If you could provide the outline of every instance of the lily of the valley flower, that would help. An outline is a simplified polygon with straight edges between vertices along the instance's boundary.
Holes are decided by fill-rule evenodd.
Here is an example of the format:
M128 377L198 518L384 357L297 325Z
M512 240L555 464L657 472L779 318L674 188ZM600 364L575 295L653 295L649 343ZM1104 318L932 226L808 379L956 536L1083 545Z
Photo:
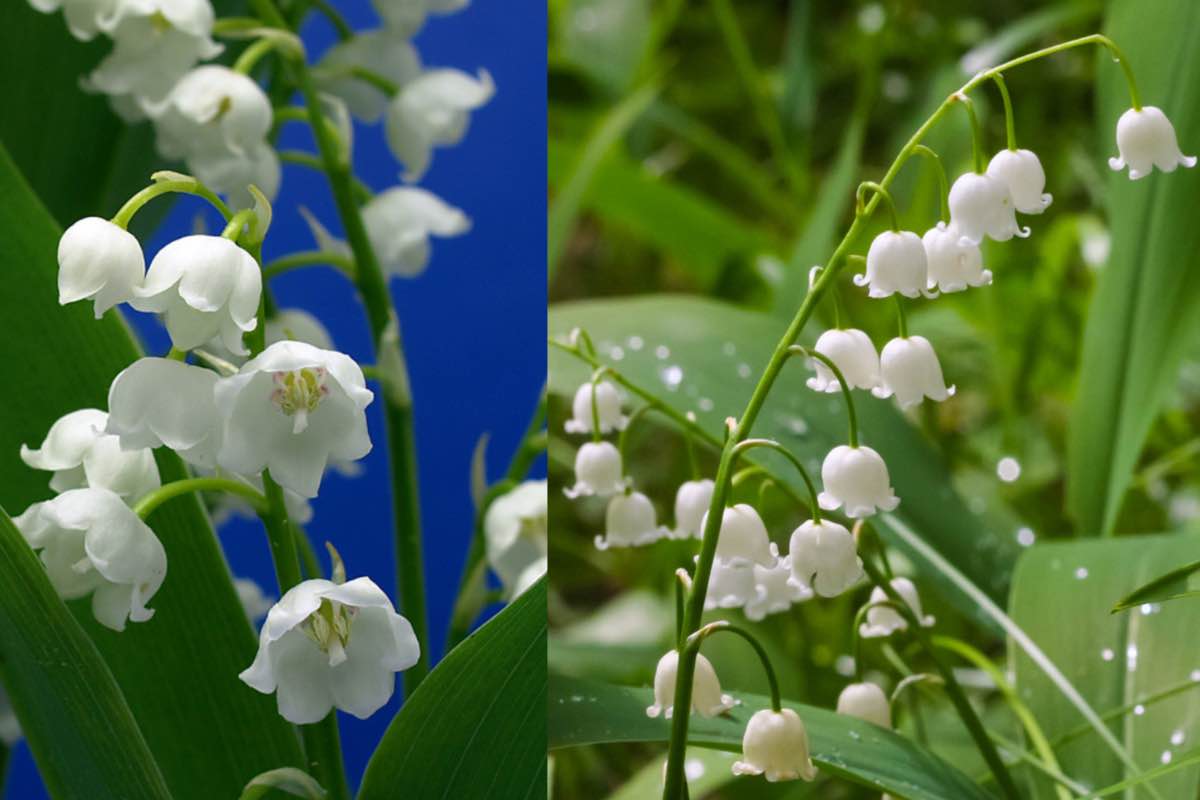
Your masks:
M886 696L881 687L871 682L848 684L839 695L836 709L839 714L855 717L888 729L892 727L890 705Z
M1164 172L1173 172L1180 164L1191 169L1197 162L1197 157L1184 155L1180 150L1173 125L1159 107L1145 106L1140 109L1130 109L1123 113L1117 122L1116 135L1119 156L1110 158L1108 165L1117 172L1128 166L1130 180L1137 180L1151 173L1155 167Z
M282 341L300 341L324 350L334 350L334 345L331 335L322 322L312 314L302 309L291 308L279 310L267 320L265 333L267 345Z
M734 707L737 703L730 695L722 694L719 681L711 662L701 654L696 654L692 694L692 709L704 717L715 717ZM678 667L679 653L675 650L670 650L660 658L656 668L654 682L654 704L646 709L647 717L656 718L661 715L668 719L672 717Z
M393 29L399 34L410 36L419 30L428 14L448 14L465 8L470 0L373 0L373 4L387 27Z
M927 287L927 275L928 269L926 255L919 236L911 231L884 231L874 238L868 250L865 273L856 275L853 280L856 285L869 287L869 297L882 298L898 293L910 298L919 296Z
M489 73L482 69L476 78L455 69L432 69L409 81L392 100L387 112L386 127L387 140L394 155L406 168L404 179L411 182L419 181L429 166L434 146L450 146L459 143L467 131L471 112L487 103L495 92L495 86Z
M572 487L564 488L564 494L571 499L588 496L604 497L618 493L623 489L625 484L620 453L617 447L608 442L588 442L581 446L576 455L575 464L576 484Z
M833 521L826 519L819 522L810 520L799 526L792 534L789 545L789 555L792 574L799 583L811 587L818 594L824 597L835 597L855 585L863 576L862 560L858 557L853 535L843 526Z
M790 557L780 558L773 566L752 565L754 583L757 589L756 596L745 604L743 610L747 619L757 622L763 620L766 616L787 611L795 604L811 598L813 592L794 578Z
M64 304L89 298L93 300L96 319L117 303L130 301L134 296L135 287L139 287L145 277L145 264L143 252L137 238L117 225L99 217L88 217L75 222L64 233L59 242L58 253L59 270L58 275L59 303Z
M948 202L952 224L962 236L977 245L986 236L996 241L1009 241L1014 235L1022 238L1030 236L1029 228L1019 226L1016 220L1016 209L1007 183L991 174L968 172L956 179L949 192Z
M155 115L171 89L196 63L213 58L221 53L223 48L211 39L215 13L209 0L113 0L111 10L98 18L98 28L114 40L113 50L84 81L84 87L113 96L118 109L131 116Z
M600 550L605 550L611 547L635 547L651 544L661 539L669 533L665 527L658 525L654 506L646 495L637 491L631 491L627 493L616 494L610 499L606 509L606 519L605 534L595 536L595 547Z
M675 526L671 534L676 539L700 538L702 533L701 524L709 507L715 487L714 482L710 479L685 481L677 490L674 504Z
M748 722L743 738L743 758L732 765L734 775L762 775L770 782L801 779L811 781L816 777L816 769L809 756L809 744L806 730L799 716L792 709L784 708L777 712L767 709L756 712Z
M946 293L963 291L968 288L989 285L992 281L992 272L983 268L982 248L977 243L973 243L962 235L954 225L948 225L939 221L936 226L928 230L921 239L926 251L929 269L928 278L929 289L936 289Z
M91 595L93 612L98 622L116 631L123 631L127 621L145 622L155 613L145 606L163 583L167 567L165 551L154 533L116 494L104 489L87 488L67 491L46 502L35 504L13 520L32 548L40 552L51 583L62 598L69 600Z
M955 386L946 386L941 367L936 354L928 340L922 336L896 337L885 345L881 353L881 366L882 384L872 392L879 398L894 396L901 408L908 408L921 402L926 398L940 402L955 394Z
M906 630L909 624L898 611L888 605L875 605L867 611L866 620L860 627L860 635L864 638L878 638L890 636L893 632ZM891 581L891 587L897 592L920 622L922 627L931 627L935 622L935 617L923 614L917 589L909 578L899 577ZM889 599L883 589L877 586L873 589L868 601L869 604L882 603Z
M403 277L414 277L423 273L429 261L430 251L429 236L445 237L461 235L470 229L471 223L468 217L459 209L449 205L432 193L418 187L395 187L373 197L362 209L362 217L370 240L386 273Z
M100 20L111 13L116 4L116 0L29 0L31 6L36 10L47 14L62 10L68 28L73 36L82 41L92 40L100 31Z
M321 579L306 580L286 592L268 614L261 631L258 651L253 664L239 675L244 683L265 694L276 693L279 714L294 724L310 724L322 720L334 707L364 720L388 702L394 692L394 674L415 665L419 656L419 644L408 621L395 612L386 594L367 577L340 584Z
M140 359L118 374L111 385L108 399L109 411L106 432L118 436L124 449L154 448L165 445L194 466L211 469L215 466L221 431L214 396L217 375L213 371L169 359L149 357Z
M865 332L857 329L830 329L821 334L813 349L833 361L841 372L850 388L873 389L879 384L879 357L871 340ZM832 370L818 359L810 359L817 374L807 380L807 386L815 391L830 393L840 391L840 386Z
M49 487L59 493L78 488L91 487L109 490L131 503L162 485L151 449L123 450L118 437L105 433L109 414L96 409L82 409L67 414L52 424L39 450L22 445L20 455L25 464L35 469L54 472Z
M824 489L817 498L821 508L827 510L835 510L844 506L846 516L856 519L873 515L877 510L892 511L900 503L891 486L887 467L881 456L872 448L865 446L852 447L843 445L832 449L823 462L821 471Z
M586 382L579 387L574 395L572 407L572 418L565 423L564 428L567 433L582 434L593 434L593 396L601 434L624 429L628 421L621 413L621 400L617 389L608 381L602 380L595 383Z
M220 379L213 390L223 427L218 463L227 470L246 475L255 475L267 468L278 484L308 498L315 497L323 474L330 460L351 461L364 457L371 449L364 411L375 395L366 388L361 368L347 355L314 347L303 342L288 341L275 343L244 365L236 375Z
M743 560L760 564L764 566L774 566L778 555L773 553L766 527L758 513L753 507L747 504L738 504L724 508L716 551L716 557L728 561ZM706 527L707 512L700 528Z
M421 73L421 64L418 52L411 44L407 33L393 28L383 28L378 30L362 32L331 47L322 58L318 69L330 76L319 79L323 90L341 99L353 116L371 124L378 122L386 110L389 98L381 89L372 84L345 73L349 68L358 67L367 69L401 87Z
M143 286L137 287L131 305L138 310L162 314L174 346L181 350L192 350L217 337L228 351L241 355L248 352L242 340L243 334L255 329L262 287L261 270L252 256L230 240L218 236L192 235L173 241L162 249L152 261Z
M527 585L544 571L548 549L548 496L547 481L525 481L494 500L488 508L483 521L487 561L500 580L507 598L514 598L523 584ZM542 567L537 576L526 574L530 566L540 563Z
M1052 195L1044 192L1046 178L1044 170L1036 154L1026 149L1000 150L991 160L986 170L987 174L1000 180L1008 187L1016 210L1024 214L1040 214L1052 203Z
M705 602L705 610L710 611L719 609L743 608L748 604L762 601L760 596L763 592L756 580L755 563L741 559L730 561L720 558L715 558L712 565Z
M236 207L250 207L254 203L246 187L254 183L269 199L275 196L281 174L278 159L267 139L274 119L270 101L258 83L246 76L220 65L204 65L188 72L171 91L156 115L157 147L163 157L183 159L198 178L212 189L228 195Z

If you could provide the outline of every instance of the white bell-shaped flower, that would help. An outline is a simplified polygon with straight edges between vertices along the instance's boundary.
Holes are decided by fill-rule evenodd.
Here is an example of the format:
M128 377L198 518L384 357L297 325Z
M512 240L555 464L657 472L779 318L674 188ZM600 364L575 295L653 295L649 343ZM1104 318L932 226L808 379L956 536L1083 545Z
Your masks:
M184 351L196 348L217 336L227 350L240 355L248 353L241 337L257 326L257 314L262 288L261 270L253 257L230 240L218 236L192 235L174 241L164 247L152 261L143 286L136 288L132 306L141 311L162 314L174 346Z
M831 360L838 367L850 388L872 389L879 385L879 357L871 340L865 332L857 329L830 329L821 334L813 349ZM817 374L807 380L808 387L819 392L833 393L840 391L840 385L832 370L820 359L809 359Z
M390 98L375 85L346 74L348 69L356 67L365 68L400 87L421 74L421 62L417 50L410 42L408 34L390 27L371 31L357 32L355 36L331 47L321 58L318 75L325 73L328 77L319 77L321 89L341 99L353 116L370 124L378 123L385 112Z
M732 765L733 775L763 775L770 782L802 779L809 782L814 779L817 771L809 756L809 744L806 729L797 713L785 707L779 713L767 708L755 713L748 722L743 738L743 758Z
M926 398L940 402L955 394L955 386L946 386L938 358L929 341L923 337L915 335L907 337L897 337L888 342L881 352L881 366L882 384L872 392L879 398L894 397L901 408L908 408L921 402Z
M265 337L268 345L283 341L296 341L303 342L324 350L334 350L333 340L328 330L316 316L302 309L290 308L278 310L266 323Z
M447 237L460 235L471 229L470 219L459 209L449 205L430 192L416 187L394 187L375 196L361 210L368 236L386 274L404 277L416 277L424 272L430 257L429 236Z
M98 27L114 41L113 50L83 82L86 88L120 98L127 98L133 102L122 104L123 108L137 108L143 113L153 117L172 88L196 63L216 57L224 49L211 39L215 15L210 0L115 0L111 12L98 19Z
M711 478L687 481L680 485L676 493L674 504L675 527L671 533L675 539L699 538L703 535L701 524L710 505L715 486Z
M720 609L743 608L749 604L761 601L761 595L765 590L756 582L755 563L744 559L726 560L718 557L713 560L705 601L705 611Z
M980 246L962 235L954 225L948 225L939 221L936 226L928 230L921 239L926 251L929 269L928 282L930 290L936 289L946 293L963 291L969 287L988 285L992 282L992 272L983 268L983 258Z
M387 141L394 155L406 168L404 179L410 182L419 181L429 166L434 146L451 146L460 142L467 130L471 112L487 103L495 92L495 86L487 70L480 70L477 78L455 69L431 69L405 84L389 105L386 120Z
M51 583L62 598L68 600L92 595L92 609L98 623L121 632L128 621L145 622L155 613L145 605L162 585L167 569L166 555L161 543L150 528L115 494L105 489L87 488L67 491L46 502L35 504L13 520L32 548L40 553Z
M717 716L733 708L737 703L731 696L722 693L719 681L711 662L702 654L696 654L692 694L692 709L704 717ZM668 719L672 719L679 655L676 650L670 650L660 658L656 668L654 682L654 704L646 709L647 717L656 718L661 715Z
M244 683L265 694L276 693L279 714L293 724L310 724L320 721L336 708L364 720L388 702L394 692L394 674L415 665L419 657L419 644L408 621L395 612L387 595L369 578L361 577L340 585L324 579L309 579L288 590L269 612L260 633L259 648L253 664L238 676Z
M166 446L196 467L214 468L221 432L213 391L218 377L213 371L169 359L148 357L140 359L118 374L111 385L108 398L109 411L106 432L118 436L122 447L128 450Z
M1045 172L1036 154L1027 149L1005 150L1000 151L991 159L986 170L987 174L1002 181L1008 188L1016 210L1025 214L1040 214L1052 203L1052 195L1044 192L1046 180Z
M744 605L744 613L747 619L757 622L763 620L766 616L787 611L795 604L810 599L813 593L808 587L794 578L790 557L778 559L774 566L751 565L757 595Z
M853 280L856 285L869 287L869 296L873 298L885 298L897 293L912 298L920 296L927 286L927 275L928 269L926 255L919 236L911 231L889 231L881 232L872 242L867 252L865 273L856 275Z
M469 0L373 0L373 4L387 28L392 29L399 35L410 36L419 30L429 14L447 14L463 9L468 5Z
M68 28L73 36L82 41L90 41L100 32L100 20L110 15L117 4L118 0L29 0L29 4L36 10L46 14L62 11Z
M798 527L791 536L789 546L789 555L792 574L802 584L811 587L818 594L824 597L835 597L858 583L863 574L862 562L857 553L854 537L847 528L831 520L824 519L819 522L808 520Z
M621 414L621 400L619 392L611 382L604 380L594 383L594 392L592 382L586 382L579 387L574 395L572 407L572 418L565 423L564 428L567 433L580 434L593 434L593 396L595 400L595 409L599 422L601 434L623 430L629 419Z
M278 483L306 498L316 497L323 473L331 460L352 461L364 457L371 449L364 410L375 395L366 388L361 368L346 354L320 349L302 342L288 341L275 343L244 365L236 375L220 379L213 390L223 429L217 461L222 468L245 475L257 474L267 468Z
M824 487L818 498L819 506L825 510L835 510L844 506L844 513L851 518L856 519L873 515L877 510L893 511L900 502L892 489L886 464L876 451L866 446L852 447L843 445L833 448L822 463L822 479Z
M49 488L58 493L85 487L107 489L132 503L162 485L152 450L144 449L123 450L118 437L105 433L109 415L97 409L80 409L59 418L50 428L40 448L34 450L22 444L20 457L31 468L53 472Z
M1118 172L1128 166L1130 179L1136 180L1146 176L1156 167L1164 172L1173 172L1180 164L1191 169L1197 162L1196 157L1184 155L1180 150L1173 125L1159 107L1145 106L1139 110L1130 109L1123 113L1117 122L1116 135L1119 156L1110 158L1109 166Z
M595 547L600 550L606 550L612 547L635 547L651 544L667 536L669 532L665 527L658 525L654 506L646 495L637 491L615 494L608 502L605 518L605 534L595 536Z
M84 299L93 299L96 318L118 303L127 302L134 297L135 288L141 285L145 275L145 264L143 252L136 237L110 221L96 217L88 217L75 222L64 233L59 242L58 253L59 270L58 275L59 301L62 305Z
M856 717L890 730L892 726L890 706L888 699L881 687L872 682L848 684L839 695L836 709L839 714Z
M907 630L908 624L904 617L894 608L884 605L877 605L867 611L866 620L860 627L859 635L864 638L878 638L890 636L893 632ZM911 580L905 577L891 579L890 585L900 596L912 611L923 627L930 627L936 622L932 615L923 615L922 608L917 590ZM871 591L868 604L882 603L889 600L887 594L878 586Z
M497 498L490 504L484 517L483 526L488 564L499 578L508 598L515 597L523 575L532 563L546 560L548 551L548 490L546 480L524 482Z
M256 623L266 615L274 605L274 600L266 595L257 582L248 578L235 578L233 582L239 600L251 624Z
M773 554L766 526L756 510L748 504L738 504L724 508L715 556L726 561L743 560L773 567L777 559ZM707 511L701 523L702 530L706 527Z
M605 497L622 491L625 485L620 452L611 442L587 442L579 448L575 460L575 470L576 482L573 487L564 488L564 494L571 499L589 496Z
M985 235L996 241L1009 241L1014 235L1023 238L1030 236L1029 228L1019 226L1016 220L1016 209L1007 183L992 175L969 172L957 178L950 190L948 200L952 225L966 238L974 244L980 243Z

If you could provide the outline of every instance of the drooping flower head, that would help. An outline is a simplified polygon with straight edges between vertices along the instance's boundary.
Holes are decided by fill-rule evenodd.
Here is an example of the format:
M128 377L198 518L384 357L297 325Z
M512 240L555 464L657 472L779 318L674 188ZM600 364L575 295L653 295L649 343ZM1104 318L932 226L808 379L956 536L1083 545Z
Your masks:
M970 287L989 285L992 281L992 271L983 268L982 252L978 243L973 243L961 234L955 226L939 222L936 226L928 230L921 239L926 251L929 269L928 280L930 290L936 289L946 293L963 291Z
M451 146L460 142L467 130L471 112L487 103L496 91L490 73L482 69L476 78L455 69L431 69L405 84L391 101L386 118L387 140L394 155L407 168L403 178L410 182L419 181L429 166L434 146Z
M773 566L751 565L756 592L756 596L745 604L743 610L747 619L757 622L763 620L766 616L787 611L795 604L811 598L813 593L808 587L794 578L790 557L780 558Z
M841 372L850 388L874 389L879 383L879 357L871 340L865 332L857 329L830 329L821 334L813 349L833 361ZM816 372L815 376L808 378L807 387L819 392L833 393L840 391L840 386L832 370L823 361L813 358L811 362Z
M39 449L32 449L22 444L20 458L31 468L53 472L49 488L59 493L78 488L91 487L109 490L131 503L162 485L152 451L144 448L123 450L119 438L106 433L108 414L96 409L80 409L63 416L53 423Z
M860 628L860 635L864 638L878 638L890 636L893 632L906 630L909 624L898 611L888 605L877 605L867 610L866 621ZM902 576L891 580L891 587L899 594L923 627L931 627L935 622L934 616L923 615L921 603L916 588L910 579ZM889 600L883 589L877 586L873 589L868 601L869 604L881 603Z
M1026 149L1000 150L991 160L986 170L987 174L1002 181L1008 188L1016 210L1025 214L1040 214L1052 203L1052 195L1044 192L1046 178L1044 170L1036 154Z
M839 695L837 703L837 713L858 718L888 729L892 727L890 704L881 687L874 683L865 682L848 684Z
M605 550L611 547L635 547L651 544L667 536L669 532L665 527L658 525L654 506L646 495L636 490L625 493L618 493L610 499L606 509L605 522L605 533L595 537L595 547L600 550Z
M917 234L910 231L889 231L881 232L872 242L867 252L865 273L856 275L853 280L857 286L869 286L869 296L873 298L885 298L897 293L912 298L920 296L927 286L927 275L928 269L925 251Z
M870 447L842 445L834 448L826 457L822 465L822 479L824 487L818 498L821 509L835 510L844 507L846 516L856 519L873 515L877 510L890 511L895 509L899 502L890 484L890 479L886 465L881 456Z
M517 588L522 583L522 577L531 564L541 561L544 565L548 552L547 481L525 481L494 500L486 512L483 525L488 563L500 579L507 598L515 597Z
M162 314L174 346L181 350L192 350L215 338L229 351L242 356L248 352L242 341L243 334L255 329L262 287L261 270L252 256L233 242L218 236L192 235L171 242L158 253L152 262L143 286L135 288L135 298L130 302L137 310Z
M810 520L797 527L790 538L789 551L791 571L797 581L812 588L818 594L824 597L835 597L855 585L863 576L862 561L858 556L854 537L845 527L831 520L825 519L818 522Z
M373 0L373 4L387 28L403 36L410 36L419 30L429 14L448 14L465 8L470 0Z
M941 367L936 354L928 340L920 336L915 335L907 337L897 337L888 342L881 353L882 384L873 391L876 396L882 398L894 396L901 408L908 408L921 402L926 398L939 402L944 401L955 393L955 386L946 386Z
M111 15L119 0L29 0L31 6L36 10L47 14L62 10L68 28L73 36L82 41L92 40L100 31L100 21Z
M948 201L952 225L970 242L977 244L986 236L996 241L1009 241L1014 235L1023 238L1030 236L1029 228L1019 226L1016 220L1016 211L1008 185L999 178L987 173L967 172L956 179L950 190Z
M710 479L685 481L677 490L674 505L675 527L672 533L673 537L678 539L693 538L700 538L702 534L701 524L709 507L715 487L714 482Z
M212 469L215 465L221 432L214 394L217 375L213 371L169 359L150 357L140 359L118 374L110 388L108 400L109 410L106 432L118 436L124 449L154 448L165 445L193 466Z
M734 707L737 703L730 695L722 694L719 681L711 662L701 654L696 654L692 694L692 709L704 717L715 717ZM647 717L656 718L661 715L668 719L672 718L679 654L676 650L670 650L660 658L656 668L654 683L654 704L646 709Z
M567 433L582 434L593 433L594 424L593 413L593 397L601 434L623 430L628 420L621 412L621 400L619 392L610 381L601 380L594 383L590 381L583 383L575 393L572 406L572 417L563 425Z
M572 487L564 488L564 494L571 499L588 496L607 496L620 492L625 486L620 453L616 446L604 441L584 443L576 454L575 465L576 484Z
M70 490L48 501L35 504L13 520L32 548L39 551L52 585L63 599L70 600L92 595L92 611L99 623L117 631L123 631L127 621L146 622L155 612L145 606L164 582L167 566L166 555L161 543L150 528L115 494L105 489L87 488Z
M368 578L363 577L341 584L321 579L309 579L290 589L270 611L260 633L259 647L255 660L239 677L249 686L265 694L276 693L280 716L295 724L311 724L323 719L334 707L364 720L388 702L394 692L394 674L412 666L419 659L419 644L408 621L395 612L387 595Z
M379 87L344 73L349 68L359 67L367 69L400 87L422 73L420 58L407 33L391 28L383 28L372 31L357 32L354 37L338 43L325 52L317 68L319 84L323 90L341 99L353 116L371 124L378 122L386 110L389 98Z
M280 485L308 498L316 497L323 473L330 461L353 461L365 456L371 449L364 410L375 397L365 384L361 368L347 355L293 340L273 344L245 364L236 375L220 379L213 390L223 427L218 462L225 469L250 476L267 469Z
M762 775L770 782L802 779L809 782L816 777L816 769L810 758L807 732L798 714L790 709L784 708L777 712L767 709L756 712L748 722L743 738L743 758L732 765L734 775Z
M138 241L134 236L110 221L96 217L88 217L75 222L64 233L59 242L58 253L59 270L58 275L59 303L63 305L83 299L93 299L96 319L116 304L130 301L145 277L145 264L143 252Z
M1110 158L1109 166L1118 172L1128 166L1130 180L1136 180L1146 176L1156 167L1164 172L1173 172L1180 164L1191 169L1197 162L1196 157L1184 155L1180 150L1173 125L1159 107L1145 106L1140 109L1130 109L1123 113L1117 123L1116 136L1119 156Z
M756 510L748 504L737 504L724 508L716 551L716 557L727 561L744 560L767 566L774 566L777 557L772 552L769 536L764 523ZM706 527L707 511L700 528Z
M743 608L751 604L761 603L766 590L757 582L756 567L762 566L744 559L727 560L718 557L713 560L705 601L705 611L720 609Z
M427 190L415 187L394 187L375 196L362 209L362 217L370 240L386 273L403 277L414 277L423 273L429 261L430 251L429 236L434 235L441 237L459 236L471 228L470 219L459 209L449 205Z

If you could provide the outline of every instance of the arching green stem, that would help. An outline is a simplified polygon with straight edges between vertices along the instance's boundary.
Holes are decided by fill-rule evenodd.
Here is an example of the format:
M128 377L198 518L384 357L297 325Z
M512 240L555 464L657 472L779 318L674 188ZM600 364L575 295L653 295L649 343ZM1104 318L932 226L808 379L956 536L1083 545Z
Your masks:
M993 78L1001 97L1005 115L1007 150L1014 151L1018 150L1015 130L1015 120L1011 98L1005 80L1001 74L997 73Z
M914 673L905 676L898 682L889 699L889 706L893 719L897 717L896 707L902 697L904 692L911 687L916 687L923 683L935 683L939 685L944 685L944 681L938 676L926 673Z
M726 621L717 621L704 626L686 639L685 651L690 651L691 659L697 654L703 641L710 636L722 632L726 632L737 635L746 641L752 646L762 665L768 681L773 712L779 713L782 708L781 697L777 678L766 651L753 635L747 631L731 624Z
M745 439L733 447L733 458L734 464L743 453L755 448L768 448L781 454L794 466L802 478L809 494L810 512L814 522L820 523L821 519L817 491L807 471L796 456L780 443L770 439Z
M888 208L891 228L894 231L900 231L900 226L897 208L890 193L882 184L870 181L860 183L856 192L856 216L862 218L868 217L876 205L873 203L867 204L865 196L868 191L874 192L876 197L884 200Z
M331 22L341 42L354 38L355 33L352 27L337 9L327 0L305 0L306 4L319 12Z
M976 174L984 174L986 166L985 144L981 126L972 101L965 92L959 91L951 97L963 106L969 118L972 135L974 163L974 170Z
M180 175L178 179L159 180L136 193L121 207L111 221L123 229L127 228L133 217L143 206L151 200L162 195L172 193L183 193L202 197L215 207L227 221L234 215L226 204L214 193L194 178Z
M373 70L360 66L351 66L348 71L349 75L376 88L390 98L397 94L400 90L400 86L392 80Z
M248 484L231 479L216 477L200 477L181 480L165 484L139 499L132 509L143 520L147 519L155 510L170 500L187 494L199 492L220 492L237 495L248 501L256 511L261 512L267 508L267 498L261 493Z
M270 38L262 38L255 41L242 52L234 63L232 69L243 75L249 75L261 59L273 51L276 47L276 41Z
M284 256L267 263L263 268L264 277L271 278L302 267L318 265L330 265L352 279L355 275L355 266L353 260L339 253L324 251L301 251Z
M948 200L949 185L947 175L941 158L933 149L919 143L912 149L912 155L920 155L933 165L938 181L941 218L943 222L949 222L950 217L949 213Z
M859 446L857 417L851 390L841 370L830 358L816 350L797 345L793 345L788 348L789 355L799 355L812 358L821 362L833 373L841 388L847 411L848 423L848 443L850 447L855 448Z

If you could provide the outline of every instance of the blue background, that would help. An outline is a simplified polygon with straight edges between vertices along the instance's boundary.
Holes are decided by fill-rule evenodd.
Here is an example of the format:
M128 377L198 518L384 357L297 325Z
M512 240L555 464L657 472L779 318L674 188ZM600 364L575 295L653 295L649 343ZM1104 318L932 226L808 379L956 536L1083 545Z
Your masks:
M491 71L498 89L490 103L473 113L468 135L459 147L436 149L431 167L420 184L473 218L473 230L460 238L434 239L429 269L417 279L394 279L391 286L401 323L414 391L432 657L439 658L471 531L470 460L478 436L490 431L489 477L501 475L534 409L545 375L545 122L546 26L544 6L535 1L479 2L456 14L431 16L414 40L424 65L454 67L474 74L480 66ZM353 479L327 474L308 529L317 543L329 538L339 548L351 577L366 574L395 598L395 574L382 415L379 400L367 409L374 450L362 463L364 474ZM300 307L316 314L330 330L337 348L368 364L373 358L363 310L351 285L335 271L322 266L288 274L273 280L272 289L279 308ZM304 204L336 234L341 230L323 174L286 164L264 258L315 248L297 209ZM254 578L270 595L277 596L267 544L257 523L234 520L219 532L234 574ZM392 702L366 721L339 714L349 779L355 788L378 740L400 704L400 680ZM357 174L377 192L399 183L399 168L385 144L382 127L356 125L354 158ZM46 796L27 748L19 743L10 766L6 797L23 800ZM148 258L168 241L193 232L199 205L180 201L147 247ZM335 41L332 27L313 14L302 33L312 59ZM152 353L164 353L170 342L154 318L134 313L131 318ZM334 1L357 30L378 24L367 0ZM301 125L287 125L278 146L313 150L310 138Z

